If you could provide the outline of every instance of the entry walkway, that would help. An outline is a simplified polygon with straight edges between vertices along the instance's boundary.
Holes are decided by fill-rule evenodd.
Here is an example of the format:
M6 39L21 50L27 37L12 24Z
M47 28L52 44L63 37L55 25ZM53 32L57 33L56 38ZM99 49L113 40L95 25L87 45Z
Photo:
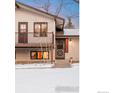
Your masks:
M71 66L71 64L66 60L56 60L55 65L52 67L57 68L70 68Z

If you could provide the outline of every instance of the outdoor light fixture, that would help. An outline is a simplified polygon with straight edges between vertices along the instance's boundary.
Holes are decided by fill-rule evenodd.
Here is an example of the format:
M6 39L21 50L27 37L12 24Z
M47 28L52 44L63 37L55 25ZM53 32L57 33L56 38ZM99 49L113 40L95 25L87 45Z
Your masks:
M71 37L70 40L69 38L70 42L72 41Z

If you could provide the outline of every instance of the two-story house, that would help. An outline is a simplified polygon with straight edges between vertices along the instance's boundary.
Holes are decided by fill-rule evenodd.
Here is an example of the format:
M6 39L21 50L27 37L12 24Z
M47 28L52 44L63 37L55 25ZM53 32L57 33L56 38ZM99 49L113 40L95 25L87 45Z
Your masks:
M15 56L17 65L19 63L23 64L28 63L49 62L52 63L56 61L57 60L69 60L70 56L71 58L72 56L74 61L79 61L79 34L73 35L68 34L68 30L64 32L64 26L65 20L62 18L46 12L30 6L24 4L19 2L16 2L15 7L15 48ZM73 46L70 44L69 43L69 42L73 42ZM71 34L71 31L70 32Z

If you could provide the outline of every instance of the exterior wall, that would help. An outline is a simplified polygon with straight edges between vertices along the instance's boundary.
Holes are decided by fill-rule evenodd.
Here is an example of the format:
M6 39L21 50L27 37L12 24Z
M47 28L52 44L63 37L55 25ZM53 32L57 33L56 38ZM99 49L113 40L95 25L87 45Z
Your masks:
M44 60L32 59L31 60L30 52L33 51L39 51L42 49L38 48L16 48L16 63L21 62L19 63L24 63L22 62L27 63L37 62L38 61L39 62ZM51 52L49 49L49 59L47 59L47 62L51 62Z
M65 60L69 60L71 56L72 58L73 56L73 61L79 62L79 38L71 38L71 41L69 41L68 52L69 53L65 53Z
M16 12L15 15L16 19L15 17L15 23L16 27L15 25L15 31L18 32L18 22L28 22L28 32L33 32L34 30L33 26L34 28L34 22L48 22L48 32L54 32L55 34L55 23L54 19L49 17L46 15L39 14L26 10L22 9L18 8L20 9L16 9L15 12Z
M15 32L18 32L18 22L28 22L28 32L32 32L33 34L34 30L34 22L48 22L48 32L53 32L54 34L54 46L55 44L55 22L53 18L45 14L41 13L40 14L33 11L30 11L25 9L19 8L20 9L16 8L15 11ZM30 50L31 50L30 48L24 49L17 49L16 47L16 60L21 60L19 59L24 60L30 60ZM45 42L50 43L52 40L53 39L49 37L52 37L48 35L49 36L45 38L45 37L42 38L43 37L40 38L34 37L29 35L27 36L30 36L29 43L33 43L32 42L34 43L36 41L37 43L43 41L43 43ZM55 60L55 49L53 49L53 60ZM15 41L17 44L18 40L18 34L16 34ZM41 38L43 39L41 41ZM51 58L51 55L50 56Z
M47 37L34 37L34 34L32 33L28 33L28 43L47 43L45 42L50 43L52 43L52 34L54 33L47 33ZM15 36L15 43L18 43L18 33L16 33ZM30 28L30 27L29 26L29 28Z
M53 32L55 36L55 22L53 18L47 17L49 16L42 14L44 15L40 14L30 11L22 9L19 8L19 9L14 10L16 11L15 18L16 16L15 21L15 26L16 24L15 29L15 31L18 32L18 22L28 22L28 32L33 32L29 34L28 37L29 38L28 41L30 44L32 42L33 44L35 40L35 42L40 42L41 40L40 39L42 38L34 37L33 38L34 26L34 22L48 22L48 35L47 37L42 37L43 40L50 43L52 40L52 34L50 33L49 32ZM14 35L16 36L16 40L15 40L17 44L18 40L18 34Z

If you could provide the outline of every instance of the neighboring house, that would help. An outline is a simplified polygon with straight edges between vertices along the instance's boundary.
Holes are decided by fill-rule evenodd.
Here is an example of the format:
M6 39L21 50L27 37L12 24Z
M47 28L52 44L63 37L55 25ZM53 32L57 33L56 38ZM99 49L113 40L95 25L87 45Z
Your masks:
M48 62L52 63L58 60L66 60L68 61L72 56L74 61L79 61L79 34L73 33L75 34L71 33L71 32L79 32L74 29L72 29L72 31L69 28L69 32L66 28L66 30L64 30L64 26L65 20L62 18L43 11L27 5L23 4L19 2L16 2L15 7L15 26L15 52L16 64L20 63L22 64L29 63ZM73 44L70 44L71 43Z

